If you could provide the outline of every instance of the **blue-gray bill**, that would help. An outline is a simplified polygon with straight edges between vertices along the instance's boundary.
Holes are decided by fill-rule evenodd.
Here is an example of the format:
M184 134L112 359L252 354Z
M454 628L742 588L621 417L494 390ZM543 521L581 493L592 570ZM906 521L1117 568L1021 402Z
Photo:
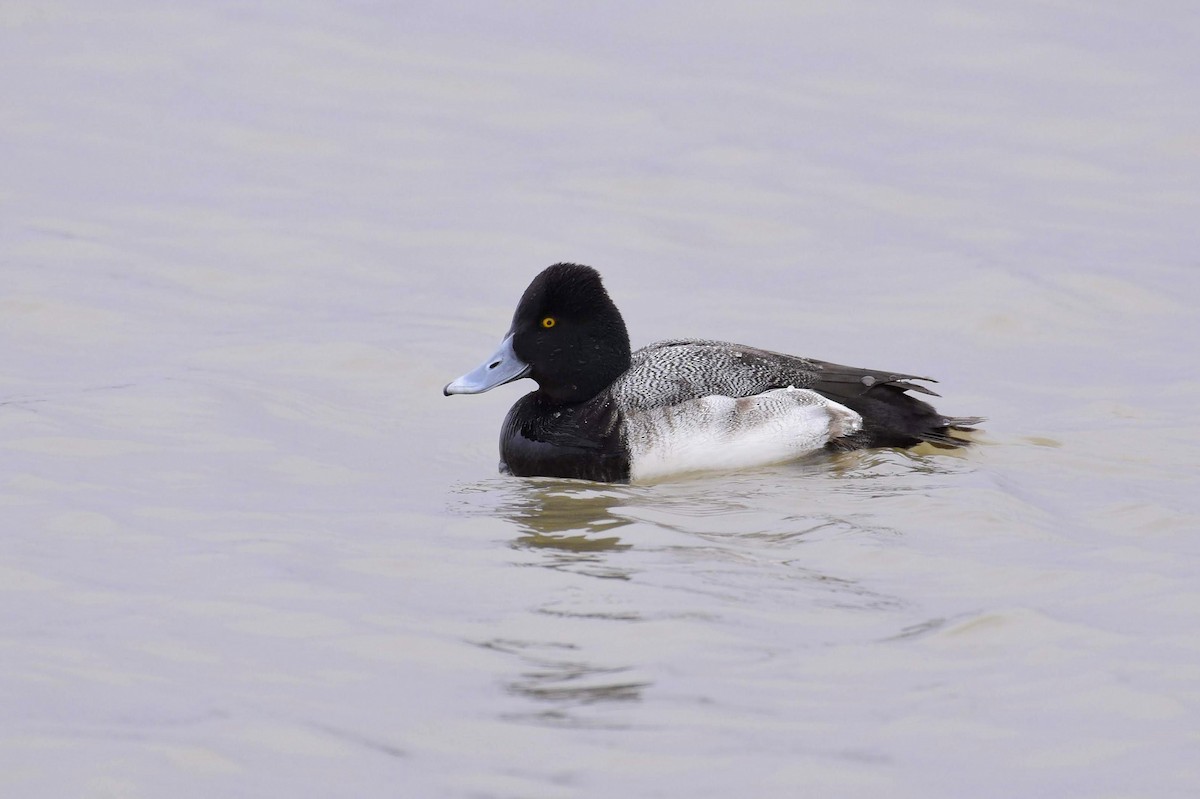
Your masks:
M510 332L500 344L495 353L473 370L461 376L444 387L444 395L482 393L501 385L527 376L532 368L518 357L513 348L513 336Z

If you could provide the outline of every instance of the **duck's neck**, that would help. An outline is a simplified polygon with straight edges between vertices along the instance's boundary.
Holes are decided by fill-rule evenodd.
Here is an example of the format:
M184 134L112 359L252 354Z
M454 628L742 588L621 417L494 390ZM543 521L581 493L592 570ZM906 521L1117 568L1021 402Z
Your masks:
M564 405L581 403L591 399L609 387L614 381L628 370L631 362L631 353L628 337L622 323L618 337L611 332L602 339L593 339L582 342L576 358L559 370L552 380L539 381L539 400L545 405Z

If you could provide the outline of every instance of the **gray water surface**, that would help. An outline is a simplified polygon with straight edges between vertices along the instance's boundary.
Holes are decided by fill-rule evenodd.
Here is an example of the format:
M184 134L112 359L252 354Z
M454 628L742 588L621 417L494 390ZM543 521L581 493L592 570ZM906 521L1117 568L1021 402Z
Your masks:
M553 4L66 2L0 4L0 477L0 792L5 796L795 797L1195 796L1200 789L1200 450L1197 299L1200 287L1200 20L1191 4L844 5L611 4L590 10ZM559 259L600 268L636 343L694 335L939 378L943 412L990 417L978 447L962 452L872 451L641 487L499 477L496 440L504 412L531 384L447 400L440 387L493 351L529 278Z

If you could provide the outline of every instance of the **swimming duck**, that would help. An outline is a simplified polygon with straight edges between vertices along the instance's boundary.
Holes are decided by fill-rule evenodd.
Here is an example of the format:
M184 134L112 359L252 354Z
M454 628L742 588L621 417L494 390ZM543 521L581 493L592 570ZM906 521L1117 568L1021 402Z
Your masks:
M952 432L971 430L978 417L945 417L907 392L938 396L919 382L930 378L839 365L725 342L702 340L671 340L654 343L632 353L624 321L595 268L560 262L545 269L531 283L519 301L510 328L494 354L476 368L444 386L444 395L480 393L528 376L539 388L518 400L505 418L500 439L501 471L520 476L548 476L606 482L638 482L690 471L736 469L787 461L815 451L912 446L925 441L939 447L957 447L967 443Z

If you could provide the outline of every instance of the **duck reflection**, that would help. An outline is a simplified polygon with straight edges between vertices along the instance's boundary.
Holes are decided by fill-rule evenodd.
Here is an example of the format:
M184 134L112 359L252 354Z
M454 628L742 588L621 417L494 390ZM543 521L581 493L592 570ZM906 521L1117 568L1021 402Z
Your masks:
M623 723L609 714L587 712L609 704L639 702L651 681L641 678L641 669L608 651L592 658L595 645L588 637L598 624L637 624L643 620L642 614L625 603L612 601L610 592L540 595L520 626L543 631L543 635L498 636L477 645L513 655L520 663L515 671L503 679L504 692L527 701L528 706L506 716L509 720L562 727L623 727ZM635 568L617 555L632 548L616 532L636 522L618 510L635 500L627 488L549 479L507 480L483 482L460 490L461 511L506 519L519 533L509 544L513 550L526 553L513 563L519 568L542 568L606 580L630 581Z
M538 703L532 710L507 715L512 720L573 727L621 727L626 726L611 717L602 719L578 713L582 708L602 703L626 703L640 701L651 681L636 679L636 671L633 666L603 667L585 662L575 646L570 644L500 640L494 640L483 646L519 656L525 665L523 672L503 683L509 694Z
M633 521L613 513L613 509L627 503L628 497L619 490L557 481L529 481L519 485L517 490L509 493L499 511L524 532L512 541L512 548L540 551L544 557L536 564L548 568L571 571L601 578L626 580L630 578L630 571L611 559L608 554L631 549L615 532Z
M457 489L459 511L472 515L485 515L505 519L523 533L512 541L513 548L557 551L565 555L586 555L626 550L631 547L613 533L635 521L613 511L631 501L627 488L582 482L547 479L513 480L487 480Z

